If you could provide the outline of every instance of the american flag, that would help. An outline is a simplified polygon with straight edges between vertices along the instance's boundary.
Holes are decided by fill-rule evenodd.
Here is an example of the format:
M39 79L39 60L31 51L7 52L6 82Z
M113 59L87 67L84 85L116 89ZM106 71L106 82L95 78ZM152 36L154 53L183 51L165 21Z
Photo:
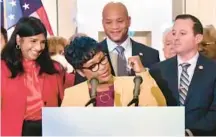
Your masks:
M39 18L44 24L47 30L50 35L53 35L53 31L51 26L46 12L44 8L43 4L41 0L0 0L1 6L1 25L3 26L7 29L9 29L15 25L21 17L32 16Z

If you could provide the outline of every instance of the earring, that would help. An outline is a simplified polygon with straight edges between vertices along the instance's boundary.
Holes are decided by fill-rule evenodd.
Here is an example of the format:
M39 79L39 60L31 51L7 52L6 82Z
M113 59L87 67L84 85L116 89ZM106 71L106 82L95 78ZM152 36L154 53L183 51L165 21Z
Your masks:
M18 45L16 45L16 49L20 49L20 46Z

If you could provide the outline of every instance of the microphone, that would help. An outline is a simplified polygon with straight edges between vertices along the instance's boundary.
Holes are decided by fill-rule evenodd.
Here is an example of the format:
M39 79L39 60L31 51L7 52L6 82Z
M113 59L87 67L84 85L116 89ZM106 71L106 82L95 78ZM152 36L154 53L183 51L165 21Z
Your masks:
M97 92L97 86L99 82L97 78L93 78L90 80L91 88L91 92L90 97L92 98L96 98Z
M96 107L96 102L97 90L97 86L99 82L100 81L96 78L92 78L90 81L91 86L90 99L86 104L85 107L86 105L86 107L92 103L94 107L95 105Z
M140 85L142 84L143 80L141 76L135 76L134 81L133 79L135 86L134 87L134 91L133 92L134 98L138 98L138 97L140 94Z
M141 76L135 76L134 80L133 80L135 85L134 86L133 94L133 98L128 105L128 106L132 106L130 105L135 104L135 106L138 106L139 102L140 88L141 83L142 85L143 80Z

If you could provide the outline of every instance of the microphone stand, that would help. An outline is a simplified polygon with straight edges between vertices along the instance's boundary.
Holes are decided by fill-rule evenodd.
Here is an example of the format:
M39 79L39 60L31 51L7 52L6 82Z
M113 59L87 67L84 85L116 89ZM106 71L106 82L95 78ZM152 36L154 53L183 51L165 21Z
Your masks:
M143 81L141 76L135 76L134 80L133 80L135 84L133 92L133 98L129 103L127 106L132 106L130 105L135 104L136 107L139 106L139 101L140 89L140 85Z
M139 98L138 97L134 97L127 106L132 106L130 105L135 104L136 108L138 106L139 102Z
M86 103L85 107L90 106L88 105L93 104L94 108L96 106L96 102L97 90L97 85L99 82L97 78L93 78L90 80L91 88L91 92L89 92L90 98L90 100Z
M87 107L91 104L93 104L94 108L96 105L96 98L92 98L86 103L85 107Z

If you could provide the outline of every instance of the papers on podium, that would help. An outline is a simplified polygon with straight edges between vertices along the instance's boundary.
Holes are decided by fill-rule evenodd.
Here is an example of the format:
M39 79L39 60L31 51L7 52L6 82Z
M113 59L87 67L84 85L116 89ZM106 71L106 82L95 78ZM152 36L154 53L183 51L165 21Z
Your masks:
M55 108L49 107L51 108L43 108L43 126L43 136L181 136L183 137L185 132L185 126L184 107L63 107Z

